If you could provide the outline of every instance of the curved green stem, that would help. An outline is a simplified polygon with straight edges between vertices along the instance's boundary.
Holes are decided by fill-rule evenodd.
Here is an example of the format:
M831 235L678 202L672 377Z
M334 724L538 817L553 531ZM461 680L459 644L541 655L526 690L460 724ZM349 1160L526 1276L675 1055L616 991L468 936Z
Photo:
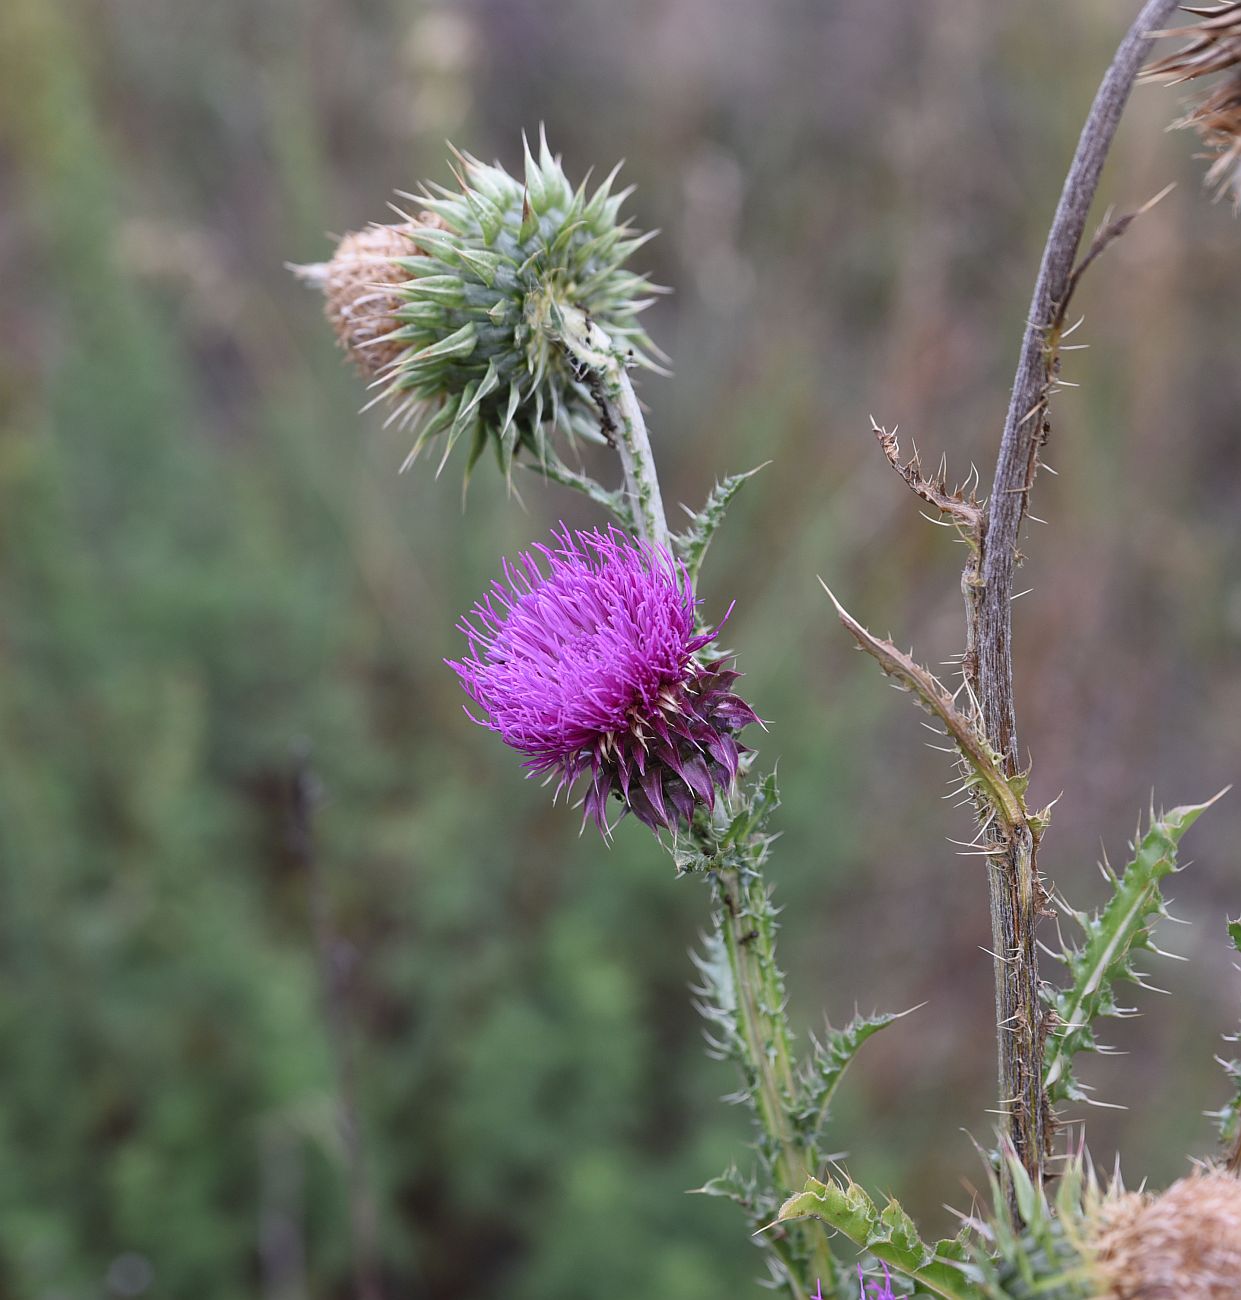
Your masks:
M627 372L624 357L606 333L579 308L551 302L558 337L583 374L600 409L602 432L617 453L625 480L625 493L637 533L645 540L671 553L671 537L665 514L658 477L641 406Z

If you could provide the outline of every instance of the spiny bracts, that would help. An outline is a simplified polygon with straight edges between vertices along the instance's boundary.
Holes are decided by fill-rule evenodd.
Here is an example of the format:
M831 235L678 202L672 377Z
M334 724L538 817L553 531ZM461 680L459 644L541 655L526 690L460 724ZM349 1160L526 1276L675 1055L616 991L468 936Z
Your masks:
M1015 1215L1002 1195L998 1178L992 1171L993 1217L985 1222L971 1221L980 1238L974 1261L987 1300L1193 1300L1236 1300L1241 1290L1241 1180L1223 1168L1201 1167L1160 1194L1127 1191L1118 1174L1104 1185L1081 1151L1070 1155L1059 1178L1053 1205L1042 1187L1036 1188L1009 1151L1005 1155L1020 1213Z
M484 716L473 718L527 757L529 773L557 778L557 795L585 775L584 817L609 834L608 802L611 797L655 831L688 825L697 806L714 809L718 791L733 787L744 749L735 736L758 717L731 689L739 674L722 658L701 660L698 654L717 638L719 630L698 631L695 594L685 569L665 551L629 537L619 530L572 532L562 525L553 546L538 544L502 569L504 577L458 626L469 640L469 655L450 665Z
M604 331L624 364L654 367L656 350L636 318L661 290L642 275L625 269L626 260L651 236L637 234L618 214L629 191L612 192L616 168L589 194L584 183L575 190L541 133L537 160L526 145L522 179L463 153L455 156L459 192L433 183L417 194L401 194L418 208L399 223L345 235L329 263L294 269L327 293L327 315L340 341L391 410L390 419L418 430L407 466L430 441L443 437L440 467L463 437L469 447L466 475L490 444L506 474L520 450L543 461L551 433L599 441L599 415L586 376L561 345L564 310L583 313Z

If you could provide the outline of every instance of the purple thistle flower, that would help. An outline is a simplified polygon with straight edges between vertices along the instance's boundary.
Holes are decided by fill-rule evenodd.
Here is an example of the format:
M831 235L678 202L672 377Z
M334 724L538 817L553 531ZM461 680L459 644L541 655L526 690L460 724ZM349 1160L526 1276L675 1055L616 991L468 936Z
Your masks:
M457 626L469 638L469 653L461 662L447 661L485 716L473 720L497 733L507 745L525 754L531 775L557 776L557 795L588 773L583 813L608 834L607 803L611 794L653 830L690 822L696 803L713 809L717 790L732 786L744 748L734 735L758 717L730 688L739 675L722 658L701 663L695 655L718 637L718 631L695 632L696 599L686 571L664 550L631 538L619 530L572 532L562 524L554 548L539 544L503 567L503 577Z

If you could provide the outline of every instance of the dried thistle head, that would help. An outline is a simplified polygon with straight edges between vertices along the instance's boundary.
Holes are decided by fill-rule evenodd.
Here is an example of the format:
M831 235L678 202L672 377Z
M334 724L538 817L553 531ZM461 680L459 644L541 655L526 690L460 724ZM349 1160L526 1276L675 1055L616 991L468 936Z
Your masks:
M615 171L592 192L572 186L542 137L537 159L527 147L522 178L463 154L456 154L458 191L434 184L410 198L419 210L396 225L374 227L344 237L329 263L299 271L327 293L327 315L343 345L392 408L392 418L419 429L412 457L433 438L444 436L441 464L464 435L470 448L466 476L484 450L493 445L506 472L519 449L542 459L550 433L599 439L597 412L587 383L560 343L567 316L585 314L606 333L626 364L653 366L655 349L636 320L657 288L623 264L645 241L618 216L627 191L612 194Z
M1185 38L1189 41L1183 48L1148 65L1142 72L1143 78L1164 80L1176 84L1228 69L1241 62L1241 2L1233 1L1202 8L1184 6L1184 11L1204 18L1201 23L1150 33L1156 37Z
M1209 150L1213 160L1206 179L1219 193L1230 192L1236 205L1241 208L1241 2L1234 1L1205 8L1186 7L1186 11L1202 17L1201 23L1160 32L1153 35L1186 38L1187 45L1143 69L1142 78L1179 84L1217 73L1228 74L1219 84L1174 125L1195 129Z
M1158 1196L1125 1193L1102 1199L1094 1209L1088 1250L1103 1300L1234 1300L1241 1292L1241 1180L1220 1169L1206 1168L1182 1179Z
M997 1174L990 1170L994 1207L990 1219L970 1222L979 1237L974 1259L985 1295L1014 1300L1217 1300L1236 1300L1241 1294L1241 1180L1221 1168L1202 1168L1159 1195L1127 1191L1118 1175L1102 1182L1083 1151L1065 1160L1052 1202L1045 1188L1035 1186L1010 1150L1004 1153L1019 1210L1015 1215L1002 1194Z
M1235 206L1241 207L1241 75L1232 78L1215 88L1179 125L1193 127L1213 154L1213 160L1206 177L1207 184L1216 187L1218 193L1231 192Z
M313 268L298 268L319 284L325 295L325 314L339 342L364 377L376 380L389 372L405 349L390 336L402 326L398 316L403 302L398 290L408 277L398 260L418 252L417 232L421 229L438 227L441 223L430 213L423 220L391 225L372 225L363 230L347 233L340 241L330 262Z

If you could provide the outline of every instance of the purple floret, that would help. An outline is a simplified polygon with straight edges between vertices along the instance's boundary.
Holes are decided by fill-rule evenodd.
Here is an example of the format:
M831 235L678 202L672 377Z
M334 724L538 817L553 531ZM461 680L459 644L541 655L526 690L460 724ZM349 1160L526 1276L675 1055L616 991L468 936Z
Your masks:
M739 675L722 658L701 662L695 655L717 638L718 631L695 632L696 599L686 571L665 551L629 537L619 530L572 532L562 524L554 548L539 544L503 567L503 577L458 626L469 640L469 653L461 662L448 662L485 716L472 718L524 754L531 773L557 776L557 794L589 772L583 812L608 832L606 804L611 794L653 830L690 821L697 802L713 809L717 790L731 787L744 749L734 735L758 717L730 688Z
M861 1264L857 1265L860 1293L860 1300L898 1300L892 1289L890 1273L887 1264L883 1262L884 1278L883 1284L876 1281L866 1281Z

